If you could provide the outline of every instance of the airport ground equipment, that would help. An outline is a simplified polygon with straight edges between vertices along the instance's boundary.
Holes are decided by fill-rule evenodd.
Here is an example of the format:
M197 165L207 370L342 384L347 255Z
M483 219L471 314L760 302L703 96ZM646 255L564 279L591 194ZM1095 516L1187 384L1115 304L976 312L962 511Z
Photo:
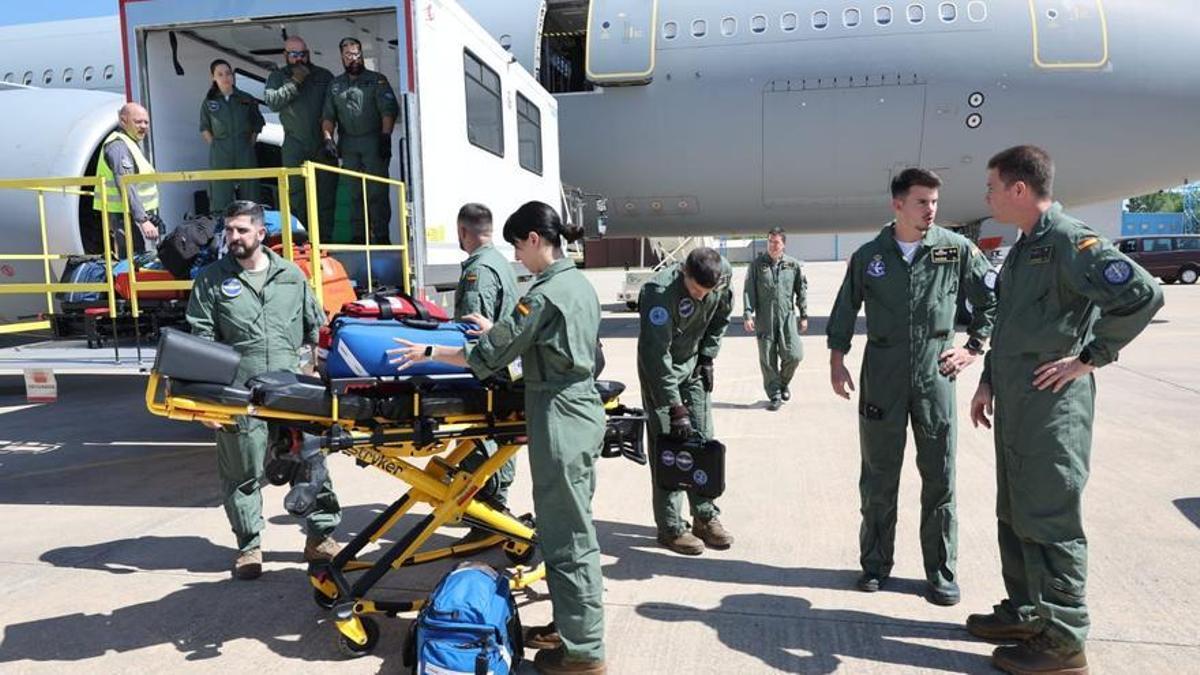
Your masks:
M261 374L240 386L232 384L241 357L230 347L172 330L164 330L146 392L146 405L153 414L177 420L231 424L242 414L266 420L275 427L272 454L278 461L268 468L268 479L294 484L284 503L292 513L303 513L323 478L325 456L338 453L354 458L358 466L371 466L407 484L409 489L375 518L329 563L311 565L308 574L316 602L334 613L340 651L352 657L372 652L380 633L370 614L396 615L421 609L425 599L387 600L368 597L375 585L391 570L472 553L500 544L515 568L511 571L513 588L524 588L545 576L544 565L531 566L537 540L533 519L515 516L493 500L488 487L496 471L526 443L524 396L519 383L481 383L470 375L373 377L329 380L283 372ZM596 384L610 416L602 455L624 455L643 464L643 412L618 404L624 384L600 380ZM463 523L492 533L481 541L423 550L425 543L442 525ZM389 533L419 503L432 510L372 561L357 559L366 547ZM499 450L473 472L461 466L477 444L488 438L496 440ZM286 471L287 461L302 464L298 470ZM426 458L423 467L411 461Z

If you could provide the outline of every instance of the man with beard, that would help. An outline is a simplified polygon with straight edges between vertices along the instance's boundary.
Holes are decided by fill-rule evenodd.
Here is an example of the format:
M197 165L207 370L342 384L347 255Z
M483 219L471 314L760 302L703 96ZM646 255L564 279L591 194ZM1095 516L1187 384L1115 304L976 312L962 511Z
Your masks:
M941 180L929 170L910 168L898 174L890 186L895 220L853 254L826 328L834 393L849 400L854 385L843 358L849 350L859 308L866 304L867 342L863 359L859 405L861 467L860 590L873 593L884 585L892 571L899 483L909 420L912 424L918 470L922 480L920 534L929 602L943 606L959 603L960 591L956 578L957 530L954 486L956 430L955 377L976 360L992 327L996 299L988 283L994 276L984 254L965 237L934 225ZM953 347L959 293L964 293L975 308L965 347Z
M329 152L324 145L321 120L326 96L333 76L330 71L312 64L308 48L303 38L292 35L285 42L286 65L269 74L264 92L264 100L271 110L278 113L284 130L284 140L282 148L282 166L297 167L308 160L324 164L336 164L336 155ZM329 232L333 226L337 174L319 170L316 175L319 224ZM290 180L289 191L291 209L308 228L307 205L305 197L305 181L294 177Z
M253 377L269 371L299 371L299 352L304 344L315 344L325 316L300 268L262 245L266 234L262 206L250 201L233 201L224 212L224 228L229 254L206 268L194 282L186 315L194 335L233 346L242 355L234 386L240 386ZM262 496L260 491L268 445L268 428L264 421L240 416L234 426L209 425L216 430L218 471L224 508L236 537L239 551L233 572L237 579L254 579L261 575ZM318 494L314 509L306 516L304 560L308 562L327 561L339 550L330 535L340 521L340 507L328 479Z
M394 92L385 75L365 69L362 45L356 38L346 37L339 44L345 72L332 80L324 103L322 129L326 151L341 158L343 168L387 178L391 155L391 136L399 108ZM371 244L386 244L390 243L389 224L391 213L387 185L371 181L367 186L368 214ZM352 236L351 243L364 243L361 180L349 180ZM337 144L332 140L336 126L338 137Z

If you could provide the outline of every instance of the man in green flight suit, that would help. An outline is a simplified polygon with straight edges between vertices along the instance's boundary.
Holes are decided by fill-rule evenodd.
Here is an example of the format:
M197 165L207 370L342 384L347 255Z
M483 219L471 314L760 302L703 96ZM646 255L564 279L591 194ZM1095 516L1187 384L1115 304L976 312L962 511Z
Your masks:
M1090 622L1085 601L1087 544L1082 525L1081 496L1089 471L1095 393L1094 370L1117 360L1119 350L1134 339L1164 304L1160 285L1143 269L1052 200L1053 162L1044 149L1020 145L997 154L988 162L987 203L995 220L1019 227L1020 237L1005 259L997 285L999 300L993 340L971 408L972 423L989 427L994 397L998 536L1002 572L1007 595L989 614L972 614L966 621L968 631L981 639L1021 642L996 648L992 663L1009 673L1087 673L1084 646Z
M690 252L683 264L670 265L650 278L639 293L640 323L637 350L638 373L644 408L648 417L648 434L652 468L655 464L659 434L685 440L695 432L707 440L714 436L709 396L713 389L713 360L717 355L732 312L731 266L712 248L700 247ZM699 555L708 547L727 550L734 540L719 520L720 509L713 500L690 491L686 492L694 522L690 528L681 513L683 492L659 488L652 471L653 508L659 544L683 555Z
M331 72L311 63L310 52L304 40L298 36L292 35L285 42L286 65L272 72L268 77L264 92L264 100L271 110L278 113L284 132L282 151L282 166L297 167L309 160L323 164L336 165L336 156L329 153L325 146L321 122L325 101L333 76ZM318 212L318 219L326 238L333 232L338 174L319 170L316 175ZM305 181L291 176L289 186L290 209L311 230L311 225L308 220Z
M361 42L348 36L340 41L339 45L345 72L332 80L324 103L322 125L324 141L327 151L341 158L343 168L387 178L392 153L391 136L399 110L395 94L385 76L365 68ZM368 216L371 244L386 244L390 243L389 224L391 213L388 186L371 181L367 186ZM349 180L352 235L351 243L364 243L364 231L361 180ZM336 126L338 137L336 146L332 139Z
M512 314L518 298L517 279L511 263L493 246L493 218L490 209L481 204L469 203L460 208L457 218L457 231L460 246L469 256L462 264L462 270L455 295L454 319L460 321L471 314L476 314L494 323ZM515 476L516 462L515 455L497 471L495 500L507 507L507 494ZM496 443L488 439L463 461L464 468L474 471L497 451ZM474 528L461 542L466 543L491 534Z
M233 346L242 355L235 383L238 387L256 375L272 371L298 371L300 347L315 344L325 316L300 268L261 245L266 235L262 206L249 201L234 201L224 212L225 233L229 254L205 269L195 281L189 300L186 316L194 335ZM264 421L242 416L235 427L227 429L216 424L218 470L224 507L240 548L233 572L238 579L256 579L261 573L262 498L260 489L268 447L268 428ZM307 537L303 558L308 562L330 560L338 549L330 535L340 521L340 507L328 479L317 495L314 510L307 515L305 526Z
M799 333L807 332L808 324L806 299L807 293L807 282L798 259L785 255L786 233L780 228L774 228L768 232L768 247L766 253L760 255L748 266L744 289L745 330L756 335L760 366L765 390L769 400L768 409L774 411L791 398L789 386L796 369L803 358L803 348ZM799 307L799 325L795 316L795 307Z
M955 377L976 360L991 329L996 297L987 283L995 277L983 253L964 237L934 225L941 180L929 170L909 168L897 175L890 186L895 220L852 255L827 326L827 343L831 353L831 384L836 394L848 400L855 385L843 359L849 351L859 309L866 304L867 342L863 359L858 413L862 461L859 487L861 500L860 563L863 571L856 585L866 593L880 590L893 568L898 489L908 425L911 419L918 470L922 481L920 535L929 603L955 605L961 597L956 577L957 523L954 486L956 434ZM954 347L954 322L960 293L967 295L974 309L965 347Z

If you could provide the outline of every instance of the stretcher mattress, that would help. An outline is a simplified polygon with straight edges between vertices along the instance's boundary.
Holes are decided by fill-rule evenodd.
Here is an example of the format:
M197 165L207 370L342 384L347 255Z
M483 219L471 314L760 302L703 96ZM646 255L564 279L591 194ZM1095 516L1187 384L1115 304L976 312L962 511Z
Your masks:
M415 343L463 348L467 340L466 332L470 326L462 323L415 324L408 321L387 321L339 317L331 323L332 339L326 362L326 376L330 379L395 376L398 366L391 364L386 351L400 346L395 339L403 339ZM419 361L403 371L405 375L445 375L470 373L468 369L432 361Z

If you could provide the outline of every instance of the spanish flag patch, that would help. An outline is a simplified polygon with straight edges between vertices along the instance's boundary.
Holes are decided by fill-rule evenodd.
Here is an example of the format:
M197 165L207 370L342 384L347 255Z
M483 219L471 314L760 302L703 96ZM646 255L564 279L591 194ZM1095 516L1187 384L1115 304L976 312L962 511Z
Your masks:
M465 280L470 283L476 282L478 278L478 274L471 272L473 273L469 273L465 276Z
M1098 244L1100 240L1095 236L1082 239L1076 246L1078 252L1082 252Z
M524 300L517 303L516 310L523 316L528 316L531 312L531 310Z

